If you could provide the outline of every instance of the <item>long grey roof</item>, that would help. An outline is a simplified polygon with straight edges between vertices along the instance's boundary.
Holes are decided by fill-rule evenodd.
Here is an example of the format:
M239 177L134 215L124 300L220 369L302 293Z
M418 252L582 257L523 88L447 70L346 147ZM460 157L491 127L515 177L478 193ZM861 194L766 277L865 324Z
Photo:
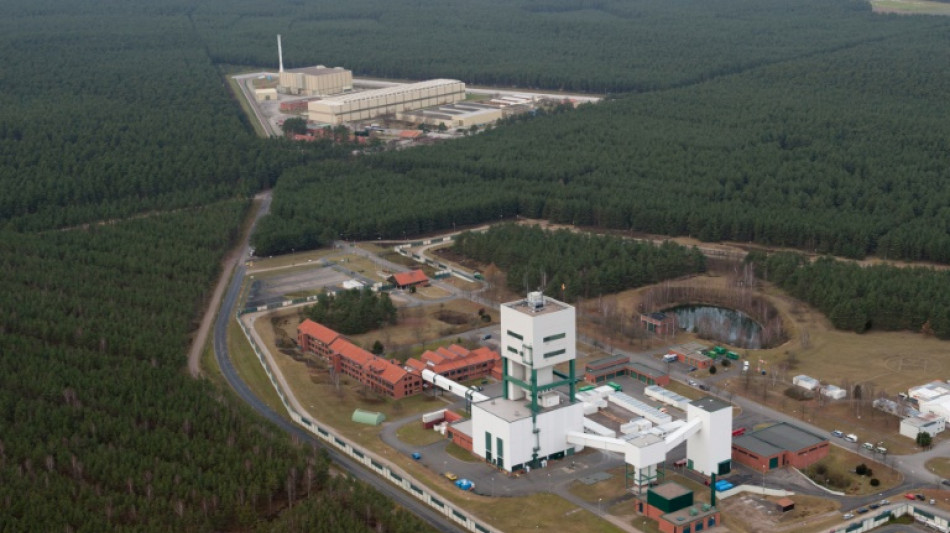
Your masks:
M763 457L773 456L783 451L797 452L824 442L828 439L801 428L784 422L781 422L765 428L733 439L733 444Z

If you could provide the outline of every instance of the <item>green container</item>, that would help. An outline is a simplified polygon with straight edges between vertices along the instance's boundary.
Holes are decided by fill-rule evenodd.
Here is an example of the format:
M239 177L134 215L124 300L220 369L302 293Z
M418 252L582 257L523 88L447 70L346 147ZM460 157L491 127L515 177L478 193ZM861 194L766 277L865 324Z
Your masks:
M736 353L731 351L727 353L727 357L730 359L734 360L738 360L739 359L739 355Z

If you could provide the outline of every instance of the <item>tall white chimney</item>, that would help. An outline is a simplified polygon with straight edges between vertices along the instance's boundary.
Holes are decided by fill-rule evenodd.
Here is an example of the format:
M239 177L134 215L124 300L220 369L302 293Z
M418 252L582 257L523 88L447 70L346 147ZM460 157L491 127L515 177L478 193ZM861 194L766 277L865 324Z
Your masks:
M278 49L279 61L279 72L284 72L284 68L283 64L282 55L281 36L279 33L277 36Z

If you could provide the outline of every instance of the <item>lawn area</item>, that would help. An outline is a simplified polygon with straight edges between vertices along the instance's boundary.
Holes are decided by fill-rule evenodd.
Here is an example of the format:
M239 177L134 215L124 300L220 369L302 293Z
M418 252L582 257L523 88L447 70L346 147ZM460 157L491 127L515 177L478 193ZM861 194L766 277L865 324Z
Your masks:
M477 312L484 307L468 300L456 299L447 302L420 307L400 308L398 325L389 326L363 334L350 336L353 342L365 347L372 346L377 339L384 345L387 354L400 355L393 352L404 351L411 347L429 343L447 337L453 337L453 342L470 330L498 323L498 313L490 309L484 309L491 318L491 322L483 322Z
M612 533L622 531L615 526L555 495L540 493L529 497L488 499L489 503L471 509L481 517L487 520L495 527L503 531L521 532L528 531L568 531L572 533Z
M926 468L938 476L944 479L950 479L950 457L939 457L929 460L926 464Z
M232 363L240 377L266 405L282 416L288 418L286 411L267 375L236 320L231 320L228 325L227 332L227 344Z
M248 268L248 273L254 273L261 270L292 267L299 265L303 265L309 262L315 263L326 257L339 251L331 248L322 248L322 249L303 251L273 257L257 259L253 262L253 266Z
M397 430L396 435L401 441L407 444L417 446L425 446L439 441L445 439L441 434L431 429L426 429L421 422L411 422L404 425Z
M721 505L723 512L723 522L731 531L752 533L763 531L798 533L824 531L841 522L838 502L824 498L797 494L789 497L795 502L795 509L781 514L772 504L780 498L774 497L765 497L749 494L741 494L723 501Z
M706 396L706 392L703 391L694 387L689 386L676 381L672 381L667 385L663 387L692 400L695 400L700 398Z
M902 479L902 475L894 469L853 452L848 451L836 446L830 446L829 455L802 471L815 481L834 490L842 491L849 495L865 495L887 490L899 484ZM859 464L863 464L872 470L872 476L862 476L852 473ZM876 478L880 481L880 485L872 486L869 481Z

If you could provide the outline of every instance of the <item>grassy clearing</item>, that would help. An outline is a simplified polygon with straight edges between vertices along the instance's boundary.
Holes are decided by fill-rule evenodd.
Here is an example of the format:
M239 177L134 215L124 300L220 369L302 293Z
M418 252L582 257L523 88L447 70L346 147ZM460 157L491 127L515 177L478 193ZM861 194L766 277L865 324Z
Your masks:
M679 382L672 381L667 385L663 387L692 400L695 400L705 396L705 392L693 387L688 386Z
M549 494L537 494L530 497L510 498L496 498L489 503L479 506L478 515L487 520L494 526L503 531L564 531L592 533L610 533L622 531L615 526L557 496Z
M399 323L394 326L389 326L364 334L351 336L353 342L365 347L370 346L377 340L381 341L388 353L406 349L411 346L420 345L447 337L458 337L473 329L483 327L499 321L498 313L486 308L492 322L483 322L478 315L478 311L483 307L469 300L457 299L442 303L420 307L404 308L400 310ZM453 320L448 322L439 318L443 312L453 316ZM456 324L451 321L463 323Z
M825 531L841 522L838 503L832 500L818 497L802 495L794 495L790 497L795 503L795 509L783 514L767 502L774 502L779 498L743 495L730 498L722 502L724 524L732 531L750 533L764 531L771 531L792 533Z
M444 437L432 429L425 429L421 423L411 422L399 428L396 433L397 437L404 443L415 446L426 446L444 439Z
M254 274L261 271L272 269L280 269L297 266L304 266L308 263L315 263L324 258L330 255L338 252L338 250L327 248L314 250L304 251L283 255L255 260L248 270L248 274Z
M807 468L803 471L815 481L834 490L840 490L849 495L865 495L885 491L898 485L902 479L901 474L892 468L836 446L831 446L828 456ZM862 476L852 473L859 464L864 464L873 471L871 476ZM878 486L872 486L869 481L876 478L881 482Z
M233 365L242 379L255 393L263 402L276 412L286 417L286 411L262 366L236 321L229 321L227 332L227 338L228 348Z
M927 469L943 479L950 479L950 457L940 457L929 460L925 465Z

